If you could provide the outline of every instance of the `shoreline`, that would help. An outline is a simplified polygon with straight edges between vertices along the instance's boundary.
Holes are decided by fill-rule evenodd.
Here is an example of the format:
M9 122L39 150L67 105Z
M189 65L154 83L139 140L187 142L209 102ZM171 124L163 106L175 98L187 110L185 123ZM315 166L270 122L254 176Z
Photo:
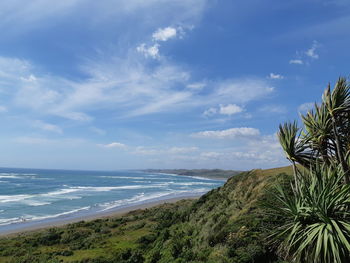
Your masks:
M162 175L179 176L186 177L190 177L196 179L214 180L227 182L227 180L231 177L225 178L227 177L214 177L203 175L191 175L179 174L173 173L157 172L153 172L151 173ZM143 170L146 172L147 172L147 170ZM143 171L142 169L141 171Z
M114 217L120 217L125 215L130 212L138 210L142 210L159 206L163 204L170 203L175 203L182 200L194 200L200 198L202 194L198 195L193 195L177 197L168 198L168 199L157 200L118 209L106 212L102 212L94 214L88 215L83 215L77 216L73 218L55 218L54 220L46 221L35 221L29 222L21 227L21 223L16 224L8 225L9 229L0 232L0 238L5 238L11 236L15 236L29 234L38 231L56 227L62 227L66 225L82 221L92 221L98 219L102 219ZM13 229L10 229L12 225ZM15 227L18 226L18 228Z

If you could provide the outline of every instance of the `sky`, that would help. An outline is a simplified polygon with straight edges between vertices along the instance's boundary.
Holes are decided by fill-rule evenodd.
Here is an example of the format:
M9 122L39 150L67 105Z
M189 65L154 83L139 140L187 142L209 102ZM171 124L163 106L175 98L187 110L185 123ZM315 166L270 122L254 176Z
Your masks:
M279 123L296 120L316 102L320 101L322 93L329 82L332 86L339 76L349 76L350 47L350 1L346 0L240 0L101 0L62 0L58 1L36 0L2 0L0 4L0 123L0 167L9 167L110 170L157 168L216 168L242 170L282 166L288 164L279 145L276 135Z

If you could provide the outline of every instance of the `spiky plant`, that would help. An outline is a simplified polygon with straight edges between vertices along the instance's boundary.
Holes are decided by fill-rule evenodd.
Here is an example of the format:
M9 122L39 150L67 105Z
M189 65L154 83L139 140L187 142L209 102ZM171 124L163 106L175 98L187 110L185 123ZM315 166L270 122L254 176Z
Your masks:
M278 240L283 239L283 242L279 245L281 255L293 262L308 263L341 263L350 262L350 185L342 184L344 173L340 166L336 169L324 165L317 165L310 171L298 175L299 181L297 189L293 189L293 194L289 195L281 187L277 187L277 192L276 197L278 205L274 207L274 211L284 216L286 220L284 225L277 229L274 238Z
M284 150L286 157L293 165L294 177L295 184L298 184L297 174L298 176L296 163L302 164L304 166L310 166L310 161L312 160L311 153L306 151L308 146L305 143L301 138L300 130L296 122L291 123L290 121L279 126L278 136L280 144Z
M339 78L333 90L331 90L329 84L322 97L322 103L319 105L315 104L315 107L306 114L301 116L304 125L304 129L299 129L296 123L287 123L280 125L278 135L282 147L286 155L287 159L291 161L295 168L297 163L308 169L314 165L316 160L319 163L324 163L329 166L340 165L344 173L344 179L345 183L350 184L350 88L350 83L344 78Z
M305 115L301 116L305 128L299 129L296 122L280 125L278 135L282 147L288 160L292 162L294 169L294 179L295 183L291 193L278 186L276 197L278 204L274 209L278 214L285 216L286 222L276 232L274 236L277 240L283 240L280 245L280 250L283 255L294 262L309 263L345 263L350 262L350 85L345 78L339 78L333 90L328 86L323 95L321 104L317 105ZM297 163L305 168L302 173L295 168Z

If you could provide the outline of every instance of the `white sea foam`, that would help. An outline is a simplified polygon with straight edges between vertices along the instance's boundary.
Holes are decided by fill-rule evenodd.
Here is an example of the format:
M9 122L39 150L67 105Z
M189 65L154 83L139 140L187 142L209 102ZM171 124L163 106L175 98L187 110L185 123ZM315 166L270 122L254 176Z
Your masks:
M144 179L148 179L150 178L142 177L136 177L120 176L100 176L98 177L103 178L118 179L140 179L138 180Z
M195 179L203 180L210 181L217 181L217 180L209 178L197 176L187 176L187 177ZM220 179L219 181L221 181Z
M0 226L2 225L6 225L14 223L18 223L24 220L20 219L22 218L15 217L17 218L9 218L1 219L0 217Z
M165 186L169 185L166 183L161 183L157 184L141 185L130 185L122 186L100 187L82 186L71 187L70 189L74 189L78 191L81 190L85 191L100 192L118 190L128 190L137 189L152 188Z
M19 202L32 197L32 195L22 194L18 195L0 195L0 203L17 202Z
M0 178L5 179L22 179L24 178L16 175L8 175L0 174Z
M97 212L102 212L121 207L125 207L142 203L153 200L158 200L163 198L167 196L172 197L197 194L201 194L206 192L210 190L210 188L200 188L198 189L192 189L191 191L181 190L172 190L149 194L145 194L144 192L138 194L133 197L100 204L96 204L94 207L100 208ZM20 217L6 218L0 218L0 226L29 221L35 221L44 220L66 216L68 216L82 211L86 211L91 209L91 205L83 207L64 212L51 215L29 215L27 214ZM17 195L17 199L25 199L31 196L29 195ZM34 201L30 205L44 205L45 201L40 203L38 200L36 204ZM56 194L65 192L67 191L56 191ZM4 199L4 196L0 196ZM1 213L4 210L0 210ZM81 189L81 187L76 189Z
M201 188L199 189L195 189L190 191L180 190L174 190L176 191L171 190L164 192L160 192L146 195L143 193L140 194L128 199L117 200L112 202L103 203L98 205L100 207L106 207L100 211L106 211L120 207L133 205L143 203L146 201L157 200L163 197L169 196L170 197L174 197L178 196L187 195L200 194L205 193L211 189L209 188Z
M24 200L21 202L29 206L38 206L49 205L52 203L50 202L41 201L33 200Z
M52 215L38 216L26 215L24 218L27 220L32 220L30 221L38 220L42 220L54 218L60 217L72 214L79 212L84 211L91 209L91 207L89 206L85 206L87 207L84 207L68 211Z
M0 173L0 178L7 179L39 179L46 179L44 178L36 178L37 174L31 173Z
M30 215L26 215L19 217L13 218L9 218L1 219L0 217L0 226L2 225L6 225L23 222L28 221L37 221L42 220L55 218L65 216L79 212L86 210L88 210L92 207L88 206L85 206L87 207L84 207L68 211L56 214L50 215L38 216Z
M214 185L215 183L198 182L169 182L169 184L184 186L188 186L203 185Z
M98 204L99 207L106 207L100 211L105 211L109 210L123 206L128 206L134 204L141 203L145 201L155 199L173 194L170 192L159 192L161 193L157 193L146 195L143 193L137 195L131 198L127 199L118 200L101 204Z
M47 201L52 201L58 199L67 199L71 200L80 198L86 194L86 192L103 192L117 190L128 190L159 187L165 186L165 184L155 184L153 185L134 185L126 186L104 187L100 187L80 186L65 188L46 193L29 195L30 194L10 195L0 195L0 203L19 202L28 205L32 206L36 206L49 204L51 203Z

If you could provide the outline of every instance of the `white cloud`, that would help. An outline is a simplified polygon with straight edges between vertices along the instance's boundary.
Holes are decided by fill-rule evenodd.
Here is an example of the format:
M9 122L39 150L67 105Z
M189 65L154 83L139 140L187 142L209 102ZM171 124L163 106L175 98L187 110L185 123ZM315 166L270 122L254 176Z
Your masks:
M311 48L306 51L305 54L309 57L313 59L318 59L319 57L320 56L316 53L316 49L320 46L319 45L317 41L314 41Z
M287 111L286 107L281 105L268 105L261 107L259 110L259 111L269 113L280 113L278 114L286 113Z
M168 27L164 28L161 28L154 32L152 36L153 40L158 41L166 41L177 36L177 29L173 27Z
M59 126L52 124L48 123L38 120L37 120L33 122L33 126L42 130L47 131L53 132L55 133L62 134L63 132L63 131Z
M139 155L146 155L144 156L151 155L155 155L170 156L179 155L197 152L199 149L196 147L179 147L163 148L151 147L139 146L137 147L131 151L131 153Z
M200 153L200 158L207 159L217 159L223 156L225 154L217 152L216 152L210 151L212 152L204 152Z
M279 74L270 73L269 77L267 78L274 79L284 79L284 76Z
M217 113L217 109L213 107L210 108L204 111L203 115L207 117L209 117L215 115Z
M244 109L239 106L235 104L227 104L229 105L224 106L226 105L220 105L219 113L225 115L230 115L228 116L239 113L243 111L243 110Z
M167 152L171 154L182 154L194 152L198 151L198 148L196 147L173 147L171 148L170 148Z
M266 79L253 78L249 79L231 79L220 81L205 81L193 82L191 73L176 65L165 60L158 61L154 67L150 67L145 61L139 59L135 51L125 58L115 57L86 61L81 67L82 72L89 77L83 80L75 81L50 74L43 74L37 71L35 66L27 61L9 58L0 58L0 82L3 92L10 94L9 103L13 103L12 107L26 109L27 114L53 115L77 121L93 121L95 111L106 109L117 112L119 117L126 117L137 116L162 112L168 112L201 107L212 107L222 103L222 109L216 108L217 113L231 114L240 110L238 106L227 106L236 103L243 104L250 101L263 98L271 94L274 89ZM214 113L212 109L204 114L210 115ZM206 86L205 92L201 90L202 84Z
M144 147L145 146L138 146L138 148L137 146L133 152L132 152L133 154L142 155L156 155L161 153L163 151L161 151L157 149Z
M98 146L106 148L116 148L123 149L127 147L125 144L118 142L113 142L109 144L98 144Z
M214 147L200 150L200 151L189 154L176 155L166 159L168 160L174 160L177 162L187 163L189 165L200 168L215 168L220 167L228 169L247 169L262 167L266 168L287 165L289 164L284 157L283 153L278 141L276 134L271 135L260 135L242 140L238 138L233 142L240 142L237 144L232 144L226 141L227 147Z
M289 64L297 64L301 65L305 64L308 65L313 60L315 60L319 58L319 56L316 52L317 48L321 45L316 41L314 40L311 47L305 51L303 52L296 52L296 58L289 61Z
M34 145L41 145L46 146L51 145L49 146L55 145L61 147L61 146L65 148L79 145L86 144L86 143L85 139L75 138L53 139L44 137L34 136L22 136L14 139L15 144L16 143Z
M159 44L154 44L153 46L147 47L145 43L139 45L136 50L141 53L146 57L150 57L156 59L160 57L159 52Z
M248 78L244 79L240 79L236 80L237 79L226 80L221 82L217 84L217 90L216 95L226 100L230 100L234 102L244 103L250 101L262 98L270 94L274 91L274 87L272 87L269 83L262 79L254 78Z
M301 65L305 63L300 59L293 59L289 61L289 64L297 64Z
M186 86L188 89L195 90L199 90L203 89L206 85L206 83L200 82L196 82L198 83L193 83L189 84Z
M191 137L198 138L207 138L212 139L210 138L219 139L227 139L240 138L244 138L255 137L260 135L260 131L258 129L246 127L242 127L238 128L232 128L224 130L206 131L199 132L191 134Z
M314 107L315 103L309 102L301 104L298 108L298 111L302 113L308 112L310 110Z

